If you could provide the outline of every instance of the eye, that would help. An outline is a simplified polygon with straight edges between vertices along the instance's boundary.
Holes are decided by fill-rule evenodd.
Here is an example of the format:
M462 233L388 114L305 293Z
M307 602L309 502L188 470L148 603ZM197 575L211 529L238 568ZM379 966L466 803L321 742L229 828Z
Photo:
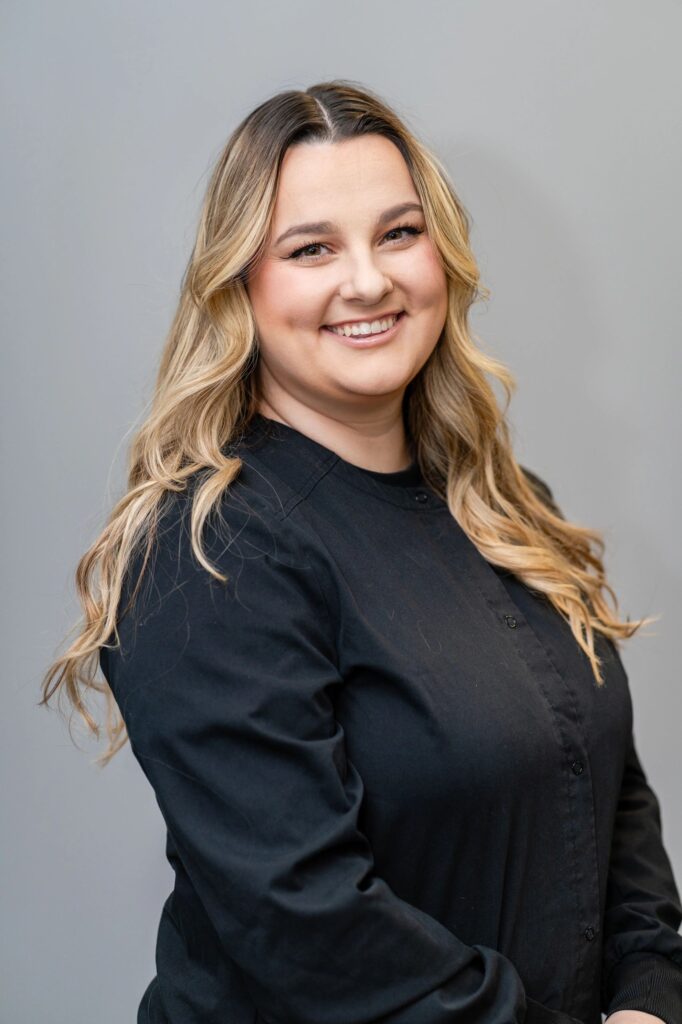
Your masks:
M318 248L323 244L312 242L290 253L287 258L296 260L302 258L315 258L315 254L310 254L307 250Z
M285 258L297 261L307 260L312 261L319 259L319 254L309 252L311 249L328 248L322 243L312 241L292 252ZM424 229L414 225L404 224L393 228L384 235L384 240L398 232L405 232L410 236L417 236L423 233ZM403 241L404 237L399 237L393 241Z
M384 237L389 237L387 236L393 234L396 232L407 232L411 235L415 236L423 233L423 229L410 225L402 225L397 227L390 230Z

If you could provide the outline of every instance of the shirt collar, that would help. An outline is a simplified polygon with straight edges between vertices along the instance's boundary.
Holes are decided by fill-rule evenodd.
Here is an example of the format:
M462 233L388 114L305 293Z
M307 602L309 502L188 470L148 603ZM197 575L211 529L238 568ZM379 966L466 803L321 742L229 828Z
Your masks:
M352 487L369 495L402 507L415 511L444 506L444 502L426 485L416 459L405 469L387 473L366 469L341 458L338 454L291 426L256 412L245 431L242 440L247 449L257 450L266 461L271 455L278 457L272 464L273 469L281 468L291 486L296 490L304 492L319 479L328 473Z

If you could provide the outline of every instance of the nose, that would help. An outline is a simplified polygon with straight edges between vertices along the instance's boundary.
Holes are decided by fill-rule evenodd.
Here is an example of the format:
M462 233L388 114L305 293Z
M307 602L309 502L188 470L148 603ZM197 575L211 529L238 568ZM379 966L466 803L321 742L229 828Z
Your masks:
M371 254L362 253L344 260L344 277L339 289L339 296L345 301L359 300L367 304L374 304L393 289L393 284L389 277L385 274Z

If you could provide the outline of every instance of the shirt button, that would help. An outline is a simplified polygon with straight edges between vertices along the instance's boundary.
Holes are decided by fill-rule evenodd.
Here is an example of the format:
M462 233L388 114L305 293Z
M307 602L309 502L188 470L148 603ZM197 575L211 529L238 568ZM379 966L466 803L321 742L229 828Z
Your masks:
M584 936L587 941L593 941L595 934L595 930L592 926L588 926L584 931Z
M517 624L517 620L514 616L507 614L504 618L508 627L511 628L516 628Z
M573 771L575 775L580 775L584 770L584 766L582 762L576 759L571 766Z
M424 503L428 501L428 495L424 492L417 492L414 496L416 501L421 502L419 503Z

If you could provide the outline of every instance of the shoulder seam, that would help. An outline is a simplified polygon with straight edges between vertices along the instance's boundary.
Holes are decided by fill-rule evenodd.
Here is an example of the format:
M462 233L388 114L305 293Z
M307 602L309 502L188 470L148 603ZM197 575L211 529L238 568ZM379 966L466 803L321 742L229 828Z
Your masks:
M331 470L338 461L339 457L335 453L331 453L315 465L301 484L295 488L285 479L268 467L269 472L273 473L292 493L290 498L285 501L280 510L275 511L276 518L286 519L297 506L311 494L314 489Z

